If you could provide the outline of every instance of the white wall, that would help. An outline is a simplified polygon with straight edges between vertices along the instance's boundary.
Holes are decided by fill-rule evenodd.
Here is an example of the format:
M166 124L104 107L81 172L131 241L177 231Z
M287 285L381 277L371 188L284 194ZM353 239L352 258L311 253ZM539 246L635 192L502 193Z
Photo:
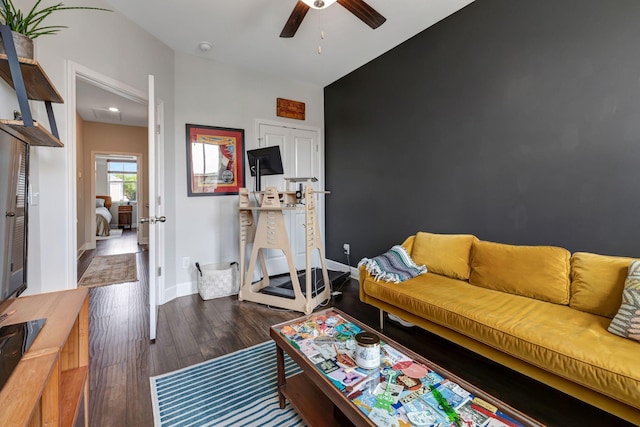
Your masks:
M156 95L165 102L166 135L173 135L173 97L174 93L173 62L173 51L165 45L117 12L73 11L52 15L48 25L68 25L56 36L45 36L36 40L36 57L63 98L67 98L67 59L142 91L147 92L147 74L156 75ZM53 105L61 140L66 144L64 148L34 147L31 152L31 182L34 193L39 193L39 205L30 207L29 242L29 294L73 288L70 253L76 253L75 225L71 228L68 218L76 216L75 193L68 194L68 182L75 172L75 147L69 147L67 135L75 131L67 129L66 109L64 105ZM173 217L174 172L172 155L166 155L167 217ZM11 111L18 108L14 93L2 82L0 108L0 117L10 117ZM32 103L37 119L47 124L46 114L43 103ZM81 5L109 8L108 4L100 0L86 0ZM175 272L171 264L165 269L167 283L174 282ZM167 223L167 241L171 242L176 238L173 224ZM16 6L24 9L32 7L33 0L15 0ZM166 142L168 152L173 153L173 142L170 137ZM172 245L168 243L167 256L172 256Z
M243 70L208 60L176 52L175 69L175 150L174 154L176 183L175 188L176 216L179 220L176 225L175 257L176 287L172 290L168 282L165 299L196 292L196 276L194 268L182 269L182 257L189 257L192 265L196 261L202 263L239 261L239 226L236 196L187 197L185 123L245 129L245 150L258 147L256 118L286 123L292 126L311 126L323 128L324 120L323 87L293 82L288 80L266 76L258 70L253 71ZM306 102L306 120L302 121L276 117L276 99L279 97Z

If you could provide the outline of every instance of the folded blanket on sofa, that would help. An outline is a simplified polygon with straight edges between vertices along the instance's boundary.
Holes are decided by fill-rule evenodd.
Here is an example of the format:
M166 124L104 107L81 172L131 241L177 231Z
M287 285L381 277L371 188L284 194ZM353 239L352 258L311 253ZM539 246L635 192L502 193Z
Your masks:
M418 266L412 259L404 247L400 245L396 245L387 252L371 259L363 258L358 264L358 266L364 266L367 271L377 280L383 280L387 282L399 283L427 272L426 265Z

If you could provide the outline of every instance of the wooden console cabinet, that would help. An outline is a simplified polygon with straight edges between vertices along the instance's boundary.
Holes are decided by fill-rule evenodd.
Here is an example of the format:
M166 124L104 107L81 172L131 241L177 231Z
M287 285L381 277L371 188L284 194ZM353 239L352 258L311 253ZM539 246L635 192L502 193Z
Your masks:
M82 407L84 416L83 425L88 427L89 384L88 380L89 358L89 309L87 288L71 290L16 298L7 306L3 307L3 312L11 315L0 326L18 323L46 317L46 322L28 351L20 361L8 381L0 391L0 426L74 426Z

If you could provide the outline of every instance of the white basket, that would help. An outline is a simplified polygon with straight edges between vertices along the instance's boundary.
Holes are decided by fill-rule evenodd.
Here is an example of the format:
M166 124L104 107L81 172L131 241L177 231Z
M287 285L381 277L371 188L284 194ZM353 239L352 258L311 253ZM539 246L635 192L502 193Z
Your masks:
M215 264L199 265L202 272L202 276L197 270L197 282L199 294L203 300L207 300L231 295L238 294L239 288L237 269L235 266L229 263L219 263Z

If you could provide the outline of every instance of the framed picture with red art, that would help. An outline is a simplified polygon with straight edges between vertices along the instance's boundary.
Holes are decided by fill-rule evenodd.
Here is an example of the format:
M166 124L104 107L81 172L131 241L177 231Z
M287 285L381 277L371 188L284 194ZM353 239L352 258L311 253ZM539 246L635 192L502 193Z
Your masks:
M244 130L229 128L190 124L186 124L188 196L237 195L240 188L244 186Z

